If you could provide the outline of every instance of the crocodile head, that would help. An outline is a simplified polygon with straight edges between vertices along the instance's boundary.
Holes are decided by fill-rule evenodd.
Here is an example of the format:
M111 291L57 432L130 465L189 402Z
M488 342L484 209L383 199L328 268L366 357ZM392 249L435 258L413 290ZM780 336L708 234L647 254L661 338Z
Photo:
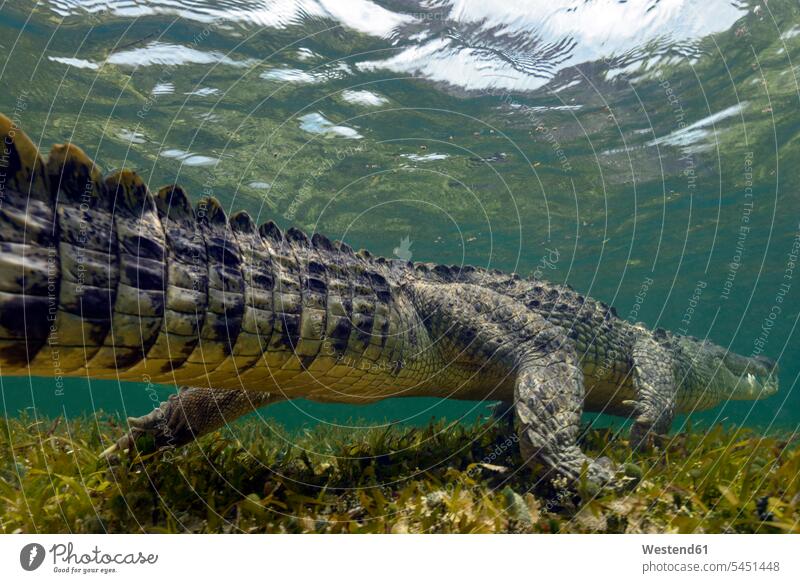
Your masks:
M682 353L687 357L691 370L686 380L693 385L691 392L695 394L700 404L713 406L728 400L761 400L778 393L778 367L776 361L762 355L751 357L740 355L709 341L686 337L680 337L678 341Z

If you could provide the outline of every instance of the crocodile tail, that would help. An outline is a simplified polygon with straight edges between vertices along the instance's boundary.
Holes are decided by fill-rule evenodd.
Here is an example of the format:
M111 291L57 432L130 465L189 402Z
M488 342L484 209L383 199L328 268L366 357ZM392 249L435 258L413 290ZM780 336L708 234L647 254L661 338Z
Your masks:
M0 114L0 374L8 374L26 367L31 359L47 341L49 330L49 316L50 302L57 292L58 278L58 266L51 187L44 163L36 147L15 122Z
M258 387L277 382L273 371L282 371L282 378L306 382L302 373L313 365L330 368L347 349L376 360L389 339L391 291L384 262L317 234L310 238L297 228L283 232L271 221L257 228L251 216L241 212L228 217L218 201L209 196L193 207L183 189L175 184L160 189L154 197L138 174L126 168L104 176L91 158L73 144L54 145L46 163L30 139L7 117L0 117L0 375L34 375L54 378L58 388L61 377L75 376L224 388Z
M99 167L79 148L70 144L54 146L46 163L32 142L14 122L0 115L0 242L0 374L31 374L51 376L59 383L62 376L84 374L90 367L95 377L113 373L141 359L152 336L151 329L160 326L163 314L164 276L164 236L154 200L141 179L131 170L116 171L103 179Z
M229 219L217 199L205 197L193 208L185 191L178 185L165 186L154 197L138 174L126 168L104 176L98 166L79 148L71 144L53 146L46 163L35 145L15 123L0 114L0 375L35 375L53 378L58 387L63 376L74 376L160 382L234 382L238 368L256 366L271 337L273 275L270 258L282 234L273 223L258 229L247 213L237 213Z

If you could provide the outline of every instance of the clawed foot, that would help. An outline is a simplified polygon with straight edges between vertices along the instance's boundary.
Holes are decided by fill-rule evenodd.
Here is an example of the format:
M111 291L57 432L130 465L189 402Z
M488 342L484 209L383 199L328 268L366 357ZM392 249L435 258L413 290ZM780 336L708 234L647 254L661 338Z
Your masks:
M580 481L586 484L591 484L599 490L614 490L618 489L617 480L619 468L617 464L607 457L603 456L590 461L586 473L581 475Z
M636 481L628 471L628 467L623 467L607 457L603 456L593 459L583 454L576 448L570 451L566 451L559 461L554 460L553 466L564 481L563 485L593 496L605 492L614 492L629 489Z
M666 438L664 434L668 428L669 423L662 420L656 420L653 415L646 411L641 404L633 401L628 401L624 403L630 406L636 416L630 430L630 442L631 448L635 451L646 451L657 445L661 445Z
M117 452L132 451L137 443L141 444L142 438L149 437L153 439L152 449L157 450L179 446L190 442L196 438L188 423L180 402L180 394L173 394L157 408L144 416L127 418L130 430L114 444L101 453L101 458L108 458Z
M630 434L630 444L632 449L636 451L646 451L662 442L663 437L653 430L652 424L647 422L643 422L637 419L631 427Z
M602 491L618 492L619 493L633 489L641 481L641 469L637 466L633 464L626 464L622 466L614 462L609 457L600 457L592 462L586 475L586 483L593 484L589 489L594 491L590 493L599 493Z

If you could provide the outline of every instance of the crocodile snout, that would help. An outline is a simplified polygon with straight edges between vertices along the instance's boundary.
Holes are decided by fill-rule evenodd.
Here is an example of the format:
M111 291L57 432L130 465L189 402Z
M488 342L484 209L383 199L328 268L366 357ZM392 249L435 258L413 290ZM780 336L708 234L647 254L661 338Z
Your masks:
M759 362L769 372L773 374L778 374L778 364L776 360L763 355L755 356L755 360Z

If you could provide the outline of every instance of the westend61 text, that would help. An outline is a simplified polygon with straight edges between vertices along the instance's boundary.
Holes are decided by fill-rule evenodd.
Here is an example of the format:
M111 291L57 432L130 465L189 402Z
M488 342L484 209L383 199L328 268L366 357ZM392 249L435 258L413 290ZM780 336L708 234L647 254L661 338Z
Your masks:
M682 554L697 555L701 554L706 555L708 554L708 545L695 544L695 545L678 546L668 545L664 546L646 545L642 545L643 553L647 555L651 554L684 555Z

